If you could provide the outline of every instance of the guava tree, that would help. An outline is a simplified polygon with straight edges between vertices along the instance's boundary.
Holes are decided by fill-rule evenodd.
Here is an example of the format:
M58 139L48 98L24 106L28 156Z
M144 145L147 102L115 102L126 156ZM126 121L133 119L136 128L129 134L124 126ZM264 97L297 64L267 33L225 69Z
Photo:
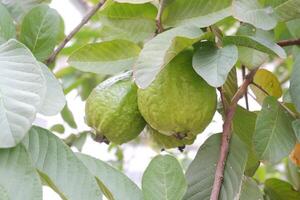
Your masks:
M77 0L73 2L86 17L66 36L64 32L64 21L57 11L49 7L50 0L0 0L0 200L42 200L42 185L50 187L64 200L97 200L101 199L118 200L259 200L300 200L300 193L300 0L109 0L105 1L87 0ZM145 171L139 187L123 173L109 164L93 157L79 152L87 136L98 142L105 142L112 148L120 149L120 145L134 140L138 143L140 135L147 135L147 139L157 148L162 150L178 148L182 151L196 140L211 122L217 113L222 116L223 129L221 133L215 132L203 142L192 162L185 168L171 152L155 156ZM77 129L72 107L68 106L65 96L75 90L86 103L84 117L90 130L81 130L62 139L56 135L65 132L65 126ZM62 115L62 122L47 129L32 124L38 114L46 116ZM60 63L67 59L67 65L62 67Z

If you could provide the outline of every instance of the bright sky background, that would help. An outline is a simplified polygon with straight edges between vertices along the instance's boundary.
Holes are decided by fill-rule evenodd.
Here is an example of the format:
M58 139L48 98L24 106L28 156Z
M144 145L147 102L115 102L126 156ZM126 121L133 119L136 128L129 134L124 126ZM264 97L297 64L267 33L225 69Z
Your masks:
M152 157L158 154L149 147L139 146L123 145L124 149L125 163L125 173L131 178L139 185L140 185L142 174L145 169L149 163ZM50 6L56 9L60 13L63 18L65 22L66 34L70 32L81 20L82 16L81 14L71 2L73 0L52 0ZM84 115L84 103L77 97L75 91L67 96L67 100L70 108L72 108L73 112L76 113L75 118L77 123L79 127L77 131L88 130L88 127L85 125L83 117ZM113 154L107 152L107 145L94 142L89 138L83 149L83 153L85 153L98 158L102 160L110 160L113 158ZM213 132L221 132L222 128L221 119L220 115L216 115L213 122L211 124L205 131L205 133L198 137L196 143L192 147L188 147L189 155L190 157L194 157L197 149L205 138ZM45 127L49 127L53 124L57 123L61 123L64 121L59 116L51 117L47 117L39 116L36 122L40 125ZM60 200L60 197L50 189L44 186L44 200ZM77 130L67 129L68 134L73 132ZM250 104L254 103L253 99L250 98ZM245 104L243 100L240 100L241 104ZM66 66L66 63L62 63L62 66Z

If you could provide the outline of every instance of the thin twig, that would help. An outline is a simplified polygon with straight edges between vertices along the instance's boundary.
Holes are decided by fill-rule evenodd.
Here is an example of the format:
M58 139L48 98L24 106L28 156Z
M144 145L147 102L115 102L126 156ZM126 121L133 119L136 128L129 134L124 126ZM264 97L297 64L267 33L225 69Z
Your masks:
M246 89L245 98L246 109L249 110L249 106L248 93L248 89ZM243 80L245 80L246 72L246 68L243 64L242 69L242 74Z
M222 106L223 106L224 113L226 113L226 111L228 107L228 102L226 102L225 97L225 95L222 87L219 87L217 88L220 94Z
M300 38L296 39L286 40L284 40L277 42L278 45L282 47L296 45L300 45Z
M214 182L210 200L218 200L222 185L224 176L224 171L227 158L229 150L229 146L231 137L231 125L237 106L239 100L243 97L246 92L247 88L252 81L257 69L250 71L250 73L246 76L244 81L243 83L234 96L226 112L225 119L223 126L223 131L221 145L220 152L220 156L217 164Z
M161 2L160 2L158 11L156 19L156 24L157 28L156 35L164 31L164 30L161 19L163 11L165 5L163 4L165 4L165 0L161 0Z
M104 4L105 0L100 0L87 14L82 20L69 34L58 46L55 50L49 57L45 62L48 65L52 63L56 58L57 56L60 52L65 46L74 36L92 17L102 6Z

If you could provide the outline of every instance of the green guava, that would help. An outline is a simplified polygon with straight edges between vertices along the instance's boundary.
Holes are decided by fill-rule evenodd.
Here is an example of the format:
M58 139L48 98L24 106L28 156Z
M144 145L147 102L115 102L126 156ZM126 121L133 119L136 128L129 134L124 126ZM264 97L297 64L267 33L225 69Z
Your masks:
M149 134L151 140L161 148L168 149L180 147L187 145L192 145L196 138L196 136L194 136L190 139L184 138L181 139L174 136L176 135L168 136L167 136L154 129L149 126L147 126L147 131Z
M175 135L179 137L191 139L196 135L202 132L208 125L211 121L216 110L217 98L216 93L216 89L208 85L206 81L201 78L194 70L192 66L192 51L184 51L173 59L157 76L150 86L145 89L138 89L138 104L141 114L150 126L159 131L159 132L168 136Z
M123 144L137 137L145 127L146 123L140 113L137 104L137 86L131 81L129 72L121 75L111 78L103 82L95 88L87 99L85 111L86 113L86 123L95 130L98 136L105 136L110 141L116 144Z

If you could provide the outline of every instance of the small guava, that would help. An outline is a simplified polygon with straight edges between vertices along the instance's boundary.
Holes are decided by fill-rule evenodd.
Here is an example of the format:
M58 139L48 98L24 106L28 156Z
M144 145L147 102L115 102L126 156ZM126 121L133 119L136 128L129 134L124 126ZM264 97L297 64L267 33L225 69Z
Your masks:
M113 77L101 83L95 88L87 99L85 111L86 113L86 123L95 130L98 136L104 136L111 142L118 144L123 144L137 137L145 127L146 123L140 113L137 104L137 87L130 78L130 73L123 73L125 74Z
M289 156L292 162L299 167L300 167L300 143L297 143L294 148L292 152L290 154L290 156Z
M194 136L190 139L184 138L178 138L174 135L170 136L165 136L167 135L162 134L158 131L149 126L147 126L147 132L149 135L151 140L161 148L166 149L168 149L180 147L187 145L192 145L196 138L196 136Z
M202 132L208 125L211 121L216 110L217 101L216 90L212 87L195 72L192 66L192 51L184 51L173 59L157 76L150 86L145 89L138 89L138 104L141 114L150 126L159 131L159 132L168 136L175 135L182 138L192 139L196 135Z

